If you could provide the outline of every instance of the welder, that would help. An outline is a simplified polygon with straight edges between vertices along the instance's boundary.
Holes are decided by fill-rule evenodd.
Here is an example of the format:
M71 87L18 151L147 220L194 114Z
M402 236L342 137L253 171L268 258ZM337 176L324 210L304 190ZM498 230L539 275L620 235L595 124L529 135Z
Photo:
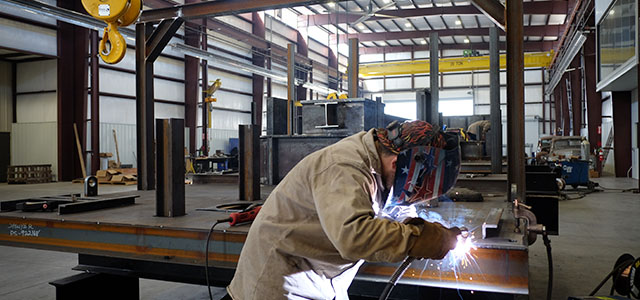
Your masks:
M271 193L251 227L241 253L234 278L227 289L230 298L238 300L261 299L348 299L347 290L363 262L399 262L408 256L420 258L442 259L456 244L460 229L450 228L410 216L404 220L392 219L385 212L385 204L401 202L405 203L416 202L427 197L436 197L446 192L454 184L459 168L458 138L433 128L429 123L420 120L401 123L394 122L386 128L373 129L353 135L309 155L297 164Z

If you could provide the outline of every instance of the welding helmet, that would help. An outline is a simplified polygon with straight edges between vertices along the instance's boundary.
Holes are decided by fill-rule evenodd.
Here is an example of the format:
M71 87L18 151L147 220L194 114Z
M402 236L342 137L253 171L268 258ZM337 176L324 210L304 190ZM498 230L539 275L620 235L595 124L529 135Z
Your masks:
M383 146L390 143L391 151L398 154L396 165L396 170L392 194L385 206L410 205L428 201L446 193L455 185L460 168L460 153L457 133L444 133L438 129L433 129L429 123L422 121L414 121L401 124L391 124L387 127L386 140L382 141Z

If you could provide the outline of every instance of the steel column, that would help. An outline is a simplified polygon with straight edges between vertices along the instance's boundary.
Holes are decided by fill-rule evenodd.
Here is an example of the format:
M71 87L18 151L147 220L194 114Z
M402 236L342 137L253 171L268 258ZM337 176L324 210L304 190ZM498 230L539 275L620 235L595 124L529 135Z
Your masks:
M155 177L153 140L154 126L154 104L153 100L154 96L153 85L153 63L146 60L146 39L152 30L152 24L138 23L136 26L136 83L136 124L137 150L138 190L151 190L155 189Z
M91 51L90 55L91 71L91 148L92 152L91 161L91 174L95 175L100 168L100 159L99 155L100 151L99 134L99 127L100 123L99 114L99 107L100 103L99 98L99 64L98 45L99 43L98 32L94 30L95 31L91 31Z
M171 217L175 217L185 215L185 186L184 181L185 175L184 146L184 119L156 119L156 149L157 181L158 187L156 190L156 216Z
M297 100L296 94L295 79L295 55L294 44L289 43L287 47L287 134L291 136L293 132L292 128L293 124L293 102Z
M502 173L502 128L500 102L500 72L499 49L498 28L494 26L490 28L490 114L491 130L492 134L491 139L492 143L491 148L491 169L494 174Z
M82 177L82 172L78 157L73 126L76 122L78 129L78 133L82 149L86 149L86 115L88 72L88 59L87 61L89 30L64 22L58 21L57 40L58 66L57 70L58 122L58 181L68 181ZM83 9L80 3L58 0L59 7L77 11ZM85 157L84 150L81 157Z
M240 172L239 177L239 200L260 200L260 160L259 133L258 128L254 125L239 125L239 168Z
M616 177L627 177L627 172L632 165L631 125L631 91L624 91L622 92L612 92L613 115L614 137L614 143L615 147L614 151L615 171Z
M340 80L339 72L338 71L338 61L336 56L330 48L328 51L328 69L331 70L335 70L337 75L333 78L329 73L328 78L328 87L331 89L338 90L338 83Z
M193 56L185 55L184 69L185 79L184 85L185 89L185 125L189 130L189 155L195 155L196 151L197 108L198 104L198 77L199 59ZM194 47L198 47L199 43L199 36L197 27L195 24L187 23L185 29L185 44Z
M588 136L590 144L590 150L592 154L595 149L602 147L601 137L602 123L602 97L600 92L596 92L596 86L597 80L596 75L597 71L596 56L596 36L595 31L590 31L587 35L587 39L583 46L585 58L585 74L587 102ZM595 16L592 14L587 22L588 26L592 26L595 22ZM599 159L596 159L596 169L599 173L602 168L602 164Z
M431 108L430 110L431 114L428 118L434 127L439 127L439 83L439 66L438 33L431 33L429 37L429 41L430 53L429 57L430 67L430 72L429 76L430 80L430 102Z
M12 77L11 81L12 89L12 123L16 123L17 121L17 63L13 62L11 63Z
M358 51L359 43L358 38L350 38L348 42L349 42L349 54L348 73L348 98L359 98L359 83L358 79L359 73L359 49Z
M306 58L308 57L308 46L306 42L300 33L301 32L297 32L297 41L296 46L297 54L301 55ZM297 101L303 100L307 100L307 89L300 84L296 87L297 89L296 93L297 97ZM303 80L307 81L310 74L302 71L298 71L299 76L295 76L298 78L302 78Z
M262 125L262 117L264 93L264 76L253 74L252 77L252 97L255 108L254 114L252 117L252 124L255 124L261 131ZM263 21L257 12L252 12L252 33L257 36L264 39L265 37L265 26ZM259 67L265 67L265 57L260 51L262 50L252 46L252 63Z
M209 87L208 72L208 61L204 59L200 59L201 67L201 101L202 123L202 148L201 148L203 156L208 156L209 154L208 128L211 126L208 119L208 109L210 104L206 102L206 95L205 90ZM202 50L207 51L208 45L208 37L206 33L206 19L203 19L204 25L201 29L203 30L200 41L201 45L200 46Z
M506 12L507 58L507 101L508 173L509 199L512 201L516 199L523 202L526 201L525 196L525 173L524 140L524 92L523 37L523 4L521 0L509 0L506 4Z

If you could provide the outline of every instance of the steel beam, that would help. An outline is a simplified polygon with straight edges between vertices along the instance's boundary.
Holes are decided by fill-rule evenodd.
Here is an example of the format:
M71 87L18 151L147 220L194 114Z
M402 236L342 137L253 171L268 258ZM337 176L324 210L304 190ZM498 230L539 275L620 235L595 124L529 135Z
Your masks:
M183 23L184 20L181 18L176 18L172 19L167 19L162 21L146 40L146 45L145 50L146 60L151 63L155 62L157 58L170 40Z
M91 74L91 148L92 152L91 161L91 174L95 175L100 168L100 159L99 155L100 151L99 134L99 127L100 123L99 112L100 103L99 98L99 54L98 45L99 43L98 32L94 30L95 31L91 31L91 50L90 54Z
M491 132L491 169L492 173L497 174L502 173L502 120L500 106L500 58L498 46L498 28L494 26L490 28L490 69L489 73L490 79L490 110Z
M457 6L420 8L404 9L388 9L377 12L376 14L385 15L385 17L372 16L366 21L392 20L396 18L406 18L428 16L437 16L452 15L456 16L479 15L483 13L480 9L473 5L455 5ZM319 26L324 25L353 23L363 15L344 13L334 13L327 14L307 15L298 15L298 27ZM567 1L562 1L553 0L549 1L524 2L524 14L538 14L542 15L557 14L567 14L568 9Z
M526 201L525 194L526 188L525 184L524 129L524 74L523 41L523 2L518 0L509 0L506 5L505 27L507 35L507 102L508 172L509 200L518 200L522 202Z
M439 128L439 111L438 107L439 103L439 80L440 76L439 67L439 59L438 38L439 34L437 32L433 32L429 35L430 57L429 55L430 69L429 77L430 81L430 109L431 115L427 116L429 121L435 128Z
M374 47L360 47L360 54L371 54L394 53L400 52L423 51L429 50L429 45L416 45L414 46L396 46ZM528 52L545 52L557 48L557 42L545 41L539 41L537 42L527 42L524 46L524 50ZM481 50L490 50L490 43L482 43L447 44L440 44L439 48L443 50L459 49L462 50L470 49ZM506 43L500 41L499 45L499 49L506 49Z
M262 116L264 93L264 76L253 74L252 77L252 99L255 109L252 119L252 124L256 124L257 128L262 128ZM252 34L265 39L265 26L263 21L257 12L251 12L252 26ZM265 68L265 56L259 51L263 50L252 46L252 64L262 68Z
M359 83L358 79L359 75L359 52L358 48L359 42L357 38L350 38L349 41L349 57L348 72L348 98L359 98Z
M508 14L505 7L502 3L497 0L472 0L471 3L475 6L497 26L505 31L506 25L506 18L505 14Z
M426 30L422 30L395 32L385 32L365 33L347 34L339 35L339 39L338 39L337 35L331 35L331 43L334 44L339 40L339 43L347 43L350 38L358 38L362 42L393 40L423 38L431 33L438 33L439 36L489 36L489 28L460 28L458 29ZM539 26L526 26L526 35L522 36L558 36L564 29L565 25L543 25ZM464 49L469 49L469 45L465 44L467 48Z
M205 157L209 155L209 145L208 128L212 126L209 123L209 111L208 111L210 104L206 102L206 95L205 90L209 87L208 70L208 62L205 58L200 60L201 78L201 93L200 97L201 101L201 105L202 133L202 149L201 155L205 156ZM207 52L208 44L208 37L206 32L202 32L200 35L200 49ZM207 20L203 20L204 24L203 28L207 28L206 27Z
M155 189L155 164L153 144L154 122L154 108L153 69L153 63L146 60L146 39L153 29L152 23L136 23L136 30L136 116L137 158L138 180L138 190L151 190Z
M87 29L64 22L58 20L57 40L58 48L57 89L58 149L58 181L68 181L82 177L82 172L75 143L73 124L77 124L80 143L82 149L86 149L85 139L86 135L86 115L88 72L89 67L87 56L89 43L88 41L89 33ZM83 10L80 3L59 0L57 4L68 10ZM82 158L86 157L83 151Z
M328 0L297 1L285 0L265 0L261 1L249 0L219 0L217 1L210 1L186 4L170 7L153 9L149 10L144 10L140 16L139 21L143 22L158 21L171 18L179 17L188 19L208 16L210 17L228 15L233 15L237 14L296 6L311 5L320 3L329 2Z
M293 123L292 121L293 117L293 107L292 103L297 100L296 96L295 79L295 55L294 57L295 49L294 51L295 45L290 43L287 48L287 135L293 135L292 127Z

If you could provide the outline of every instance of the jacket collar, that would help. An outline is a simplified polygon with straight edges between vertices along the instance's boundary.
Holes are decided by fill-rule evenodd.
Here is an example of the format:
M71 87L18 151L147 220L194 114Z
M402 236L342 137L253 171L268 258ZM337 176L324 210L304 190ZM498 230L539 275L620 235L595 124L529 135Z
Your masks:
M382 167L380 157L376 148L374 138L376 129L371 129L362 137L362 141L365 147L365 150L368 157L369 165L373 172L379 174L381 177L382 173Z

